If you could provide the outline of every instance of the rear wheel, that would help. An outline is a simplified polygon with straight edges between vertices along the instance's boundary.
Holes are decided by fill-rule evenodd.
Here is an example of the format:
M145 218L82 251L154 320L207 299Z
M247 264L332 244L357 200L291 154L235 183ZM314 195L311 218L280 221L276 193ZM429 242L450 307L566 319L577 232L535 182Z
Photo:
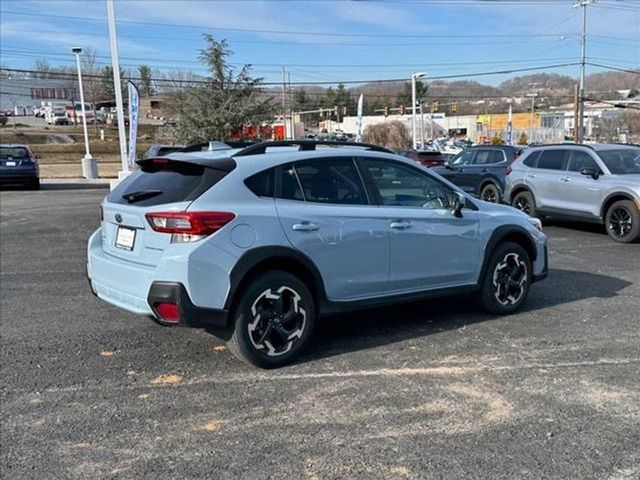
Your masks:
M640 240L640 212L634 203L629 200L621 200L616 202L608 209L605 219L605 225L609 236L619 243L630 243Z
M255 366L263 368L276 368L288 364L302 351L311 335L315 322L315 307L313 298L306 285L294 275L281 271L268 271L257 276L242 295L233 311L234 329L228 344L229 350L238 358Z
M531 282L531 263L528 253L518 244L511 242L505 242L497 247L491 256L482 283L479 298L482 307L491 313L500 314L508 314L519 308L527 296Z
M488 183L481 189L480 196L481 200L493 203L500 203L501 200L500 195L500 190L496 185L492 183Z
M29 189L34 190L40 190L40 181L39 179L35 179L29 182L27 186L28 186Z
M513 198L511 203L512 207L522 211L527 214L531 216L536 216L535 207L535 201L533 196L528 190L524 190L517 193Z

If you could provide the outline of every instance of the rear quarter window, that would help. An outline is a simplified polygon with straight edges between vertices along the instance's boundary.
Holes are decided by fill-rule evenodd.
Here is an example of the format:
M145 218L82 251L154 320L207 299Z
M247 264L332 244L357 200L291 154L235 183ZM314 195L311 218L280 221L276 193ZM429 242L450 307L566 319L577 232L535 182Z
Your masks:
M256 196L263 197L274 197L274 177L275 179L274 169L269 169L269 170L261 172L250 177L245 180L245 184Z
M556 170L564 170L565 159L569 150L553 149L548 150L543 150L539 159L537 163L537 168L541 169Z
M217 183L228 174L228 171L220 170L183 162L176 162L158 166L152 165L143 167L135 172L123 182L106 198L109 203L128 204L139 206L149 206L194 200Z
M536 168L537 166L537 161L540 156L541 152L539 151L536 151L532 152L523 159L522 163L526 166L532 168Z

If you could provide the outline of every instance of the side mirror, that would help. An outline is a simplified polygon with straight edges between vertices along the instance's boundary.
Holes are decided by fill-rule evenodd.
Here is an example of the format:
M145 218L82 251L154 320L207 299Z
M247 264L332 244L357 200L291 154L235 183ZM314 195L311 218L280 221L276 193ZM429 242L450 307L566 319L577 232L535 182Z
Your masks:
M579 172L583 175L592 177L595 180L597 180L602 172L592 168L584 168Z
M448 169L452 169L451 163L449 161L445 161L444 163L444 167Z
M454 199L453 197L452 213L454 217L459 218L463 217L461 210L465 207L466 203L466 198L461 192L454 191L453 193Z

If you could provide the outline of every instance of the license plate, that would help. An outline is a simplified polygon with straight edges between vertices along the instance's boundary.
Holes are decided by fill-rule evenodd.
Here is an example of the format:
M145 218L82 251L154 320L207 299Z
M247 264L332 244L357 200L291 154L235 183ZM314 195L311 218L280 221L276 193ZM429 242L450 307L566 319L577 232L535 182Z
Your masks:
M118 227L116 238L115 246L122 249L131 251L133 249L135 241L136 231L135 229L124 227Z
M16 166L16 162L14 161L8 161L4 164L6 164L6 166L11 167Z

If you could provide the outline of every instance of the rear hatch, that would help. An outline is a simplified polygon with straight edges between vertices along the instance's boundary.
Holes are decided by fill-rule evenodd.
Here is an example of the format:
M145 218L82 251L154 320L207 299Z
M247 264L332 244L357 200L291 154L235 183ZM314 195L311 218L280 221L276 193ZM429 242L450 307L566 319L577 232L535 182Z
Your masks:
M150 213L186 211L190 204L203 193L212 187L231 171L236 164L231 160L202 162L181 160L173 160L165 157L144 160L139 163L141 167L114 189L102 204L102 230L103 250L110 255L133 262L151 266L157 265L165 249L171 244L171 234L153 231L145 215Z
M0 168L9 170L14 169L17 167L33 167L34 163L31 158L30 152L28 151L26 147L16 146L8 146L2 145L0 148Z

